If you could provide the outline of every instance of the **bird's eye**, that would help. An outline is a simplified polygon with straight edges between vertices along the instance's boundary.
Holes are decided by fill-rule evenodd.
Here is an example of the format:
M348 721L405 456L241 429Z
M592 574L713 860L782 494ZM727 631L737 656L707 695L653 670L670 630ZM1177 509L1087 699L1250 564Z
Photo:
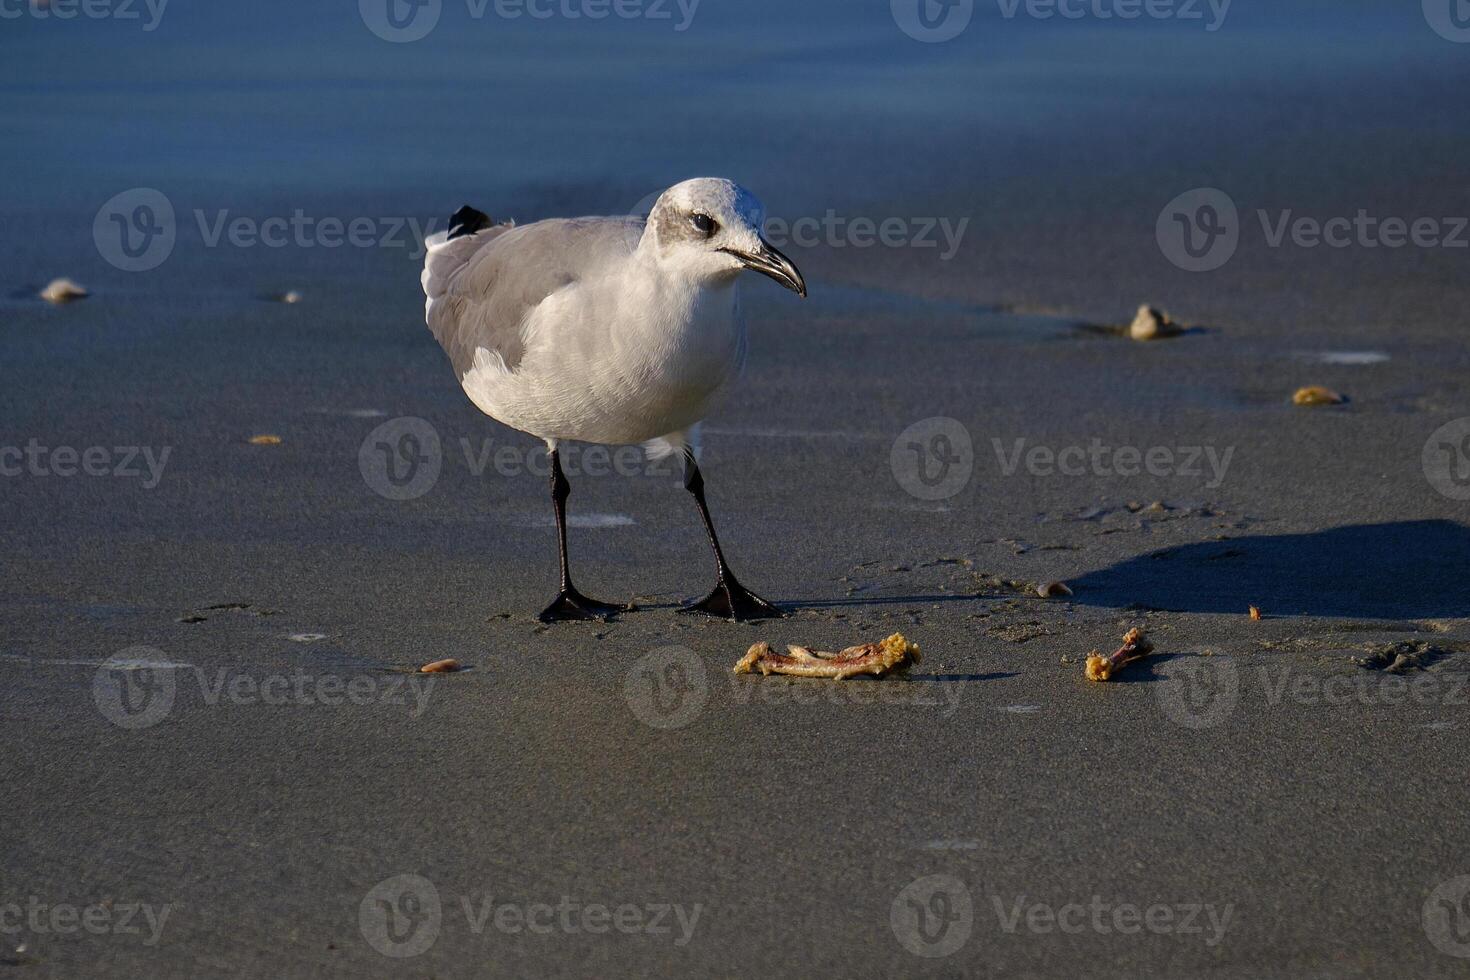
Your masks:
M719 228L718 223L707 214L699 213L693 213L690 219L694 227L702 234L707 237L712 237Z

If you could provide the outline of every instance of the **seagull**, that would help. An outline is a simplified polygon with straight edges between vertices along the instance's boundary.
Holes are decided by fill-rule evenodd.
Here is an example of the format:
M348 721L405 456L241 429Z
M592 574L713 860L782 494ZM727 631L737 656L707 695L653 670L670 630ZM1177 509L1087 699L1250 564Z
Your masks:
M674 185L659 196L647 216L594 217L499 223L467 204L452 215L448 230L429 236L422 278L427 325L448 356L465 394L485 415L546 442L560 567L560 593L538 616L544 622L605 619L632 607L589 599L574 587L569 570L564 509L571 489L559 462L559 447L564 441L643 446L651 458L681 455L686 488L696 503L714 555L717 581L712 592L682 609L739 621L782 616L781 610L743 587L726 564L706 501L703 477L696 460L699 424L743 370L748 338L739 300L738 279L749 268L806 298L806 283L795 265L763 237L764 207L749 191L726 179L699 178Z

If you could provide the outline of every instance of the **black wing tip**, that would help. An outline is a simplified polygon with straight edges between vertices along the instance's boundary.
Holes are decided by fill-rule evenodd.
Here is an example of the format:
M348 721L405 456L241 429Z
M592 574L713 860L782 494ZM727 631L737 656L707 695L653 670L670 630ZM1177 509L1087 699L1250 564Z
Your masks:
M467 235L472 235L492 226L494 222L488 215L466 204L459 209L450 217L448 241Z

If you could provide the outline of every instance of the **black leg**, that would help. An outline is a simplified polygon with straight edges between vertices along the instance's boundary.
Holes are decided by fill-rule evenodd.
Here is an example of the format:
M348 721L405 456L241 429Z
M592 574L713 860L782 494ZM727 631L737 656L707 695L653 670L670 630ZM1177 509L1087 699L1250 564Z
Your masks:
M558 451L553 449L550 453L551 478L550 482L557 530L560 567L560 591L556 599L541 612L538 618L544 623L574 620L592 620L603 621L616 613L627 611L629 607L606 603L590 599L579 593L571 581L567 548L565 505L570 493L570 486L560 466Z
M737 621L783 617L784 613L780 609L746 589L737 580L726 564L706 502L702 474L691 452L685 450L685 485L696 501L713 551L718 576L716 586L703 600L683 607L682 612L697 612Z

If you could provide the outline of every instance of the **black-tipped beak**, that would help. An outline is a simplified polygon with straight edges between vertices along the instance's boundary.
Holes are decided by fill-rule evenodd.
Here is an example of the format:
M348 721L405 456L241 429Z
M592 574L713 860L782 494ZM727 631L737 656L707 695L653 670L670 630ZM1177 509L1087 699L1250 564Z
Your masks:
M758 250L752 253L730 249L723 250L739 259L747 268L765 275L798 294L805 299L807 295L807 288L802 274L788 258L762 237Z

